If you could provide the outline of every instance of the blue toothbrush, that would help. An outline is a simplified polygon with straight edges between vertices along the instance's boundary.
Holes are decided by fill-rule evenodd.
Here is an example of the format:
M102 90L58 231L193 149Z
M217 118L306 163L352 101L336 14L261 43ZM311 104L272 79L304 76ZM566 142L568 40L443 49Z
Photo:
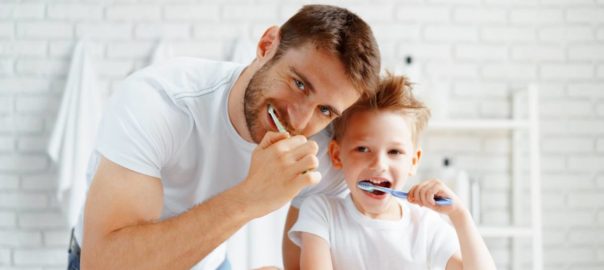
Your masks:
M388 188L380 186L374 185L372 183L366 182L359 182L357 185L359 188L368 192L372 192L375 190L380 191L391 194L392 195L399 198L405 199L408 197L408 193L401 191L395 190ZM453 201L449 198L444 198L436 196L435 197L435 201L437 205L451 205Z

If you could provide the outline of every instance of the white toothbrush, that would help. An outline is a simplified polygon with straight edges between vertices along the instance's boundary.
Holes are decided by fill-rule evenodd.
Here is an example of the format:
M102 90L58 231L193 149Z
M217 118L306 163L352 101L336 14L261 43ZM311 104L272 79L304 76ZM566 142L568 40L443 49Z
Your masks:
M268 107L268 112L275 124L279 132L287 132L287 131L281 123L275 114L273 106L270 103Z

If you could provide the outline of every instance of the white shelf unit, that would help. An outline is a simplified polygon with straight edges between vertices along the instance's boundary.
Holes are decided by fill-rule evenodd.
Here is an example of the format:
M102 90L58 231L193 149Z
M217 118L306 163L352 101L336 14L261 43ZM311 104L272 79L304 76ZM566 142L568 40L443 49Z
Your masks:
M514 225L506 226L479 226L479 231L483 237L504 237L512 239L512 269L522 269L521 262L521 247L518 238L531 238L532 250L532 265L534 270L543 270L542 213L540 151L539 120L539 110L538 89L537 85L530 85L526 90L513 93L513 119L458 119L433 121L429 123L428 132L433 133L441 131L475 131L498 130L512 130L512 203L512 216ZM522 194L521 183L524 179L521 174L521 147L520 142L522 138L521 131L527 131L529 144L529 169L531 204L531 226L521 226L515 225L519 220L522 209L520 203ZM522 117L520 113L522 98L526 98L528 107L528 117ZM526 96L521 96L522 92L526 92Z

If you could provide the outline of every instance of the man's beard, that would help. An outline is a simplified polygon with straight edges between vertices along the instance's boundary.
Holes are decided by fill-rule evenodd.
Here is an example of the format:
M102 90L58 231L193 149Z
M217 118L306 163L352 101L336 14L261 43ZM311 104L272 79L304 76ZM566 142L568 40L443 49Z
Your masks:
M263 130L259 116L263 113L268 113L267 108L263 108L262 104L265 99L264 97L263 90L266 86L266 76L271 65L270 61L257 71L252 77L246 88L244 96L244 113L248 130L252 139L255 143L259 143L262 139L264 135Z

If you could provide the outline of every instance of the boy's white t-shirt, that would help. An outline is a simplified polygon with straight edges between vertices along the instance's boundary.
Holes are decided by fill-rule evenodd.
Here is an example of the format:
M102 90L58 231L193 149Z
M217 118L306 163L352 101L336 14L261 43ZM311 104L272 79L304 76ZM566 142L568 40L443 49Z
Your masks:
M403 210L403 217L399 220L386 220L372 219L361 214L355 207L350 194L344 198L319 195L307 198L302 204L297 221L288 233L291 240L297 245L301 246L301 232L309 233L319 236L329 244L332 262L334 269L344 269L348 270L359 269L371 270L376 269L445 269L447 262L460 248L455 230L434 211L400 200Z
M246 177L255 144L247 142L240 137L229 120L227 102L231 88L245 67L239 64L190 58L176 58L161 64L148 67L131 75L116 88L104 113L100 127L95 151L89 163L87 182L89 186L96 171L101 155L115 163L134 171L160 179L163 187L163 205L160 221L182 213L241 182ZM330 137L325 131L310 138L321 146L318 156L320 163L319 170L324 178L319 184L305 189L291 202L294 207L299 207L302 199L314 193L340 194L346 190L342 176L338 171L333 170L326 150ZM192 269L215 269L224 261L227 244L223 243ZM76 238L83 247L83 212L76 228Z

